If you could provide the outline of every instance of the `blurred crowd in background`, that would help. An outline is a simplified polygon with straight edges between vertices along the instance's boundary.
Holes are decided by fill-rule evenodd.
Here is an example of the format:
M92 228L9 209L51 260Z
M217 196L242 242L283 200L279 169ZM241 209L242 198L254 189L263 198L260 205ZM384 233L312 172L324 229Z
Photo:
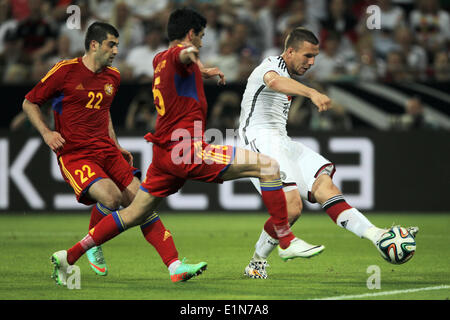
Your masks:
M401 82L410 81L450 81L449 47L450 43L450 0L179 0L0 0L0 83L7 84L37 83L54 64L61 60L84 55L84 35L89 25L96 20L112 23L120 33L119 53L114 63L121 73L122 82L146 83L152 80L153 73L152 60L156 53L168 47L165 30L169 14L177 7L188 6L196 9L206 17L208 21L200 57L205 66L218 66L225 74L228 83L245 83L250 73L265 56L282 54L285 37L294 27L303 26L313 31L321 41L321 54L316 58L315 66L307 72L305 79L319 82L348 80ZM66 23L70 14L65 11L69 5L78 5L81 13L81 24L79 29L70 29ZM366 8L371 5L378 5L381 14L380 29L369 29L366 22L371 13L367 13ZM218 105L233 104L239 105L240 98L228 92L216 100ZM144 94L136 99L136 105L143 99L151 100L150 96ZM133 118L128 126L136 126L137 119ZM130 114L133 109L139 110L137 106L130 105ZM141 121L148 123L144 113Z

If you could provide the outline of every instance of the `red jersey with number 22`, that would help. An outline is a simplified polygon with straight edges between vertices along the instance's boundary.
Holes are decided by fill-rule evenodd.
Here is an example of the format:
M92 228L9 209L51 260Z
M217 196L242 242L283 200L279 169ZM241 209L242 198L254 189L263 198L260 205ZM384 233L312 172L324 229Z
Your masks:
M192 138L199 138L203 137L205 126L207 110L207 102L205 96L201 71L196 63L184 64L180 61L179 57L180 51L187 47L181 45L177 45L156 55L153 61L154 72L153 91L154 101L158 114L154 133L148 133L145 137L147 140L161 146L165 145L173 139L178 141L180 136L176 132L173 138L172 133L178 129L185 129L189 133ZM194 131L194 122L198 121L199 128Z
M105 146L116 146L109 136L108 126L109 122L109 112L111 104L120 84L120 73L116 68L107 67L97 74L87 68L80 57L74 59L61 61L54 66L26 96L27 100L40 106L48 100L53 98L53 108L55 124L55 130L60 133L67 143L58 155L81 149L96 150Z

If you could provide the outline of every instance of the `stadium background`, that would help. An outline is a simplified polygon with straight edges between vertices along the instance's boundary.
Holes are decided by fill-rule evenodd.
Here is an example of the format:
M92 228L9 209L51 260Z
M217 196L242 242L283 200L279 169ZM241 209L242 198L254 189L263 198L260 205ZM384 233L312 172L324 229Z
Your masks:
M205 300L195 305L205 305L213 300L265 300L274 316L297 310L292 300L327 299L353 299L448 300L450 295L449 242L450 211L447 202L450 177L450 109L449 16L450 0L209 0L193 1L175 0L99 0L81 1L59 0L0 0L0 238L0 300L104 300L157 300L150 306L162 309L167 318L178 318L185 300ZM142 136L154 127L155 113L151 94L152 56L167 46L163 30L171 9L184 4L193 6L206 15L209 22L201 58L204 63L220 66L228 79L226 87L218 87L215 82L205 82L205 89L209 106L208 127L217 138L228 137L227 143L236 142L226 129L235 128L247 76L265 55L279 55L284 35L295 26L307 26L319 35L322 48L315 65L301 81L329 94L334 102L333 110L319 114L308 99L295 98L289 116L288 130L290 135L314 148L336 163L335 181L343 190L349 203L361 209L375 225L387 227L393 224L420 226L416 256L405 265L392 265L384 262L371 244L338 227L315 206L305 204L305 212L292 230L308 242L326 245L326 252L315 259L297 259L286 264L274 254L270 257L270 277L262 282L243 277L243 270L252 254L255 241L267 216L257 193L248 181L227 182L222 185L188 183L179 193L168 198L158 212L173 235L181 258L188 257L190 262L208 261L208 270L202 276L180 285L172 285L157 253L143 239L138 227L103 245L110 272L107 277L98 277L90 269L85 256L77 264L81 270L81 291L58 288L50 278L49 256L54 251L70 247L87 232L90 208L76 204L71 188L63 182L54 156L20 111L24 96L57 61L82 55L85 29L93 20L112 22L120 31L120 54L114 62L121 72L122 83L111 110L120 143L134 153L136 164L145 170L151 160L151 149ZM381 13L381 29L368 29L366 11L368 5L378 5ZM380 267L381 287L374 290L368 287L369 267ZM69 19L78 11L66 10L70 4L80 9L80 29L68 29L77 21ZM50 102L42 107L52 125ZM31 310L36 314L46 303L33 303ZM70 310L87 313L84 305ZM317 314L334 308L313 308ZM17 305L7 301L2 306L12 306L17 312ZM161 299L182 301L164 304ZM414 301L414 311L421 307ZM276 305L273 300L286 300Z
M304 26L313 30L321 39L321 52L315 65L301 81L326 93L333 99L334 109L320 115L308 99L295 98L290 112L288 130L291 136L308 144L337 164L336 180L351 204L365 211L415 212L428 211L449 212L446 196L449 190L450 136L450 68L449 55L450 33L450 0L365 0L359 1L327 0L303 0L145 1L120 1L110 0L86 1L2 0L0 4L0 91L2 110L0 121L0 212L86 212L87 208L76 203L71 189L62 180L54 157L20 111L23 97L57 61L82 55L84 32L92 21L101 20L113 23L120 31L119 54L114 64L121 71L122 83L111 110L113 120L120 142L134 152L136 164L145 171L151 159L151 149L141 137L153 128L156 115L151 96L152 62L153 55L167 46L164 30L168 15L177 6L188 5L196 8L209 19L200 57L205 64L219 66L225 73L228 83L224 88L206 80L205 89L209 105L208 128L217 129L226 137L226 129L237 128L240 100L247 76L263 57L281 53L284 36L293 27ZM162 207L161 211L262 211L264 206L250 183L245 181L227 182L222 186L188 183L179 194L170 197ZM381 29L368 29L366 7L374 4L380 8ZM77 5L81 15L80 29L69 29L67 22L74 11L66 12L68 5ZM51 125L51 101L43 109ZM306 210L316 211L318 206L306 205Z

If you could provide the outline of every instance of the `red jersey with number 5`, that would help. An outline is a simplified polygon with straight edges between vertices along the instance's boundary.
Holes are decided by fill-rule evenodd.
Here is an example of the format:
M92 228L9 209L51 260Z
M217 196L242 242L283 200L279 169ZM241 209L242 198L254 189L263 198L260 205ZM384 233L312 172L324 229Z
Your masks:
M87 68L80 57L70 60L64 60L56 64L25 97L31 102L40 106L48 100L53 98L52 108L54 113L55 129L65 139L66 143L59 155L79 149L96 150L105 146L116 145L109 136L109 112L111 104L120 84L120 73L116 68L107 67L97 74Z
M154 133L149 133L144 137L149 141L162 146L173 140L179 140L180 135L176 133L172 138L172 133L178 129L186 129L180 131L190 133L190 137L202 138L205 128L207 110L207 103L204 91L202 75L197 63L183 64L179 58L180 51L184 49L184 46L179 45L168 49L156 55L153 61L154 73L153 90L154 101L158 114ZM194 122L198 122L198 127L194 131Z

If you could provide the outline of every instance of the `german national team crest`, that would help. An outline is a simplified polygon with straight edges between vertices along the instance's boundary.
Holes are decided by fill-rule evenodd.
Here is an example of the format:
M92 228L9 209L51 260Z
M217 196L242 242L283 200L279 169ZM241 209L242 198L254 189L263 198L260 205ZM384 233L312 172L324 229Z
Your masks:
M114 88L112 84L106 84L104 88L105 93L108 95L112 95L114 91Z

